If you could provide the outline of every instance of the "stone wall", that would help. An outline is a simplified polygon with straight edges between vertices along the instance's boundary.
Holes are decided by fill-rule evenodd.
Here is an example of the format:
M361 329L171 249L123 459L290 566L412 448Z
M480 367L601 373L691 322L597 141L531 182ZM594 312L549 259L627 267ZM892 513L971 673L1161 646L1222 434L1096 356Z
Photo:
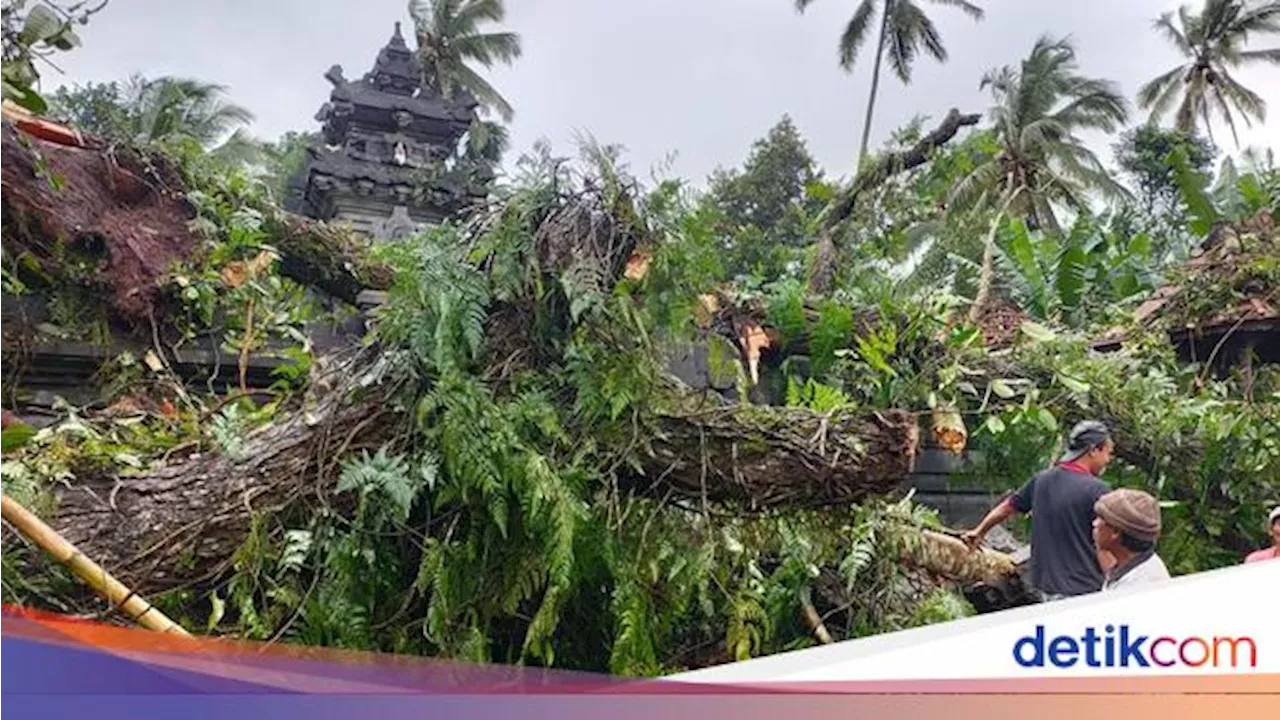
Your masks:
M904 484L904 488L915 489L915 498L922 503L938 510L944 523L953 528L969 528L977 524L1000 496L994 493L960 474L967 461L980 459L977 455L958 457L937 447L924 447L916 459L913 472ZM922 438L928 434L922 432Z
M78 407L101 405L104 390L100 382L102 369L127 352L140 364L156 343L148 332L117 332L106 338L79 337L52 326L46 298L35 292L18 297L5 293L2 300L3 348L3 406L29 423L41 428L60 413L54 409L58 398ZM182 343L180 347L164 346L164 355L173 372L186 383L224 392L239 385L238 354L226 350L215 337L202 337ZM365 329L364 317L357 313L341 324L317 321L304 329L314 348L321 353L358 342ZM246 385L252 389L264 389L276 381L275 369L288 362L270 352L279 348L268 347L265 352L252 353L247 364ZM308 292L331 302L339 302L313 290Z

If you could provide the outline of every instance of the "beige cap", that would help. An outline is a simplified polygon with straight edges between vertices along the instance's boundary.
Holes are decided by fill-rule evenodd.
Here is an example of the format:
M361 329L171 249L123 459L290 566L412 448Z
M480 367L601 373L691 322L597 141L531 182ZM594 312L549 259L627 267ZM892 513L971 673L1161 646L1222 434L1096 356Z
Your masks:
M1154 541L1158 538L1161 530L1161 515L1158 501L1148 493L1132 489L1122 488L1110 492L1099 498L1094 507L1095 513L1111 526L1136 539Z

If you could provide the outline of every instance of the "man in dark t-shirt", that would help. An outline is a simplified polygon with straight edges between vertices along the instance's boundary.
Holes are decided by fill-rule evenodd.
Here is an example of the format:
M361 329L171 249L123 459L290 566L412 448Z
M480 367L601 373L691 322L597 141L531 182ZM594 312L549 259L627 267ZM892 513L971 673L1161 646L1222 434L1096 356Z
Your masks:
M1111 488L1098 479L1111 459L1113 444L1106 426L1096 421L1085 421L1076 425L1070 433L1067 452L1056 466L1040 472L994 507L976 528L963 534L965 541L972 548L979 544L990 529L1015 513L1032 513L1031 561L1031 582L1047 601L1090 593L1101 589L1104 577L1091 532L1095 502Z

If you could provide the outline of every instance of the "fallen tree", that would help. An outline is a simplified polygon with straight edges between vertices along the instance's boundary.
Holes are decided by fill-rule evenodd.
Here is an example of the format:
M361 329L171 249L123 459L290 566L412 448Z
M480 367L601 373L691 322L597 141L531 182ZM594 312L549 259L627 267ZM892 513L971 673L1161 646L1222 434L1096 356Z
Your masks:
M667 490L684 499L730 505L752 511L781 507L823 507L853 504L869 496L885 494L899 488L911 469L918 445L917 417L904 411L819 413L801 408L731 407L691 410L687 414L663 413L652 442L652 458L647 461L645 477L632 479L638 488L661 495Z
M70 418L6 459L6 493L19 464L55 501L41 514L86 552L189 626L251 637L512 662L540 661L648 674L940 620L966 614L954 591L963 588L981 611L1030 601L1014 557L989 549L970 553L920 504L890 502L913 466L920 418L930 417L938 446L961 451L977 417L1021 412L1027 428L1071 420L1074 411L1113 414L1123 453L1141 447L1165 468L1169 456L1141 439L1173 436L1112 383L1084 391L1060 378L1064 355L1038 357L1018 343L1004 356L949 342L967 329L886 312L852 310L831 299L797 301L799 332L772 333L764 315L723 294L708 326L741 349L745 377L757 380L755 362L776 365L806 352L840 358L838 371L776 408L730 403L704 388L683 388L662 376L665 341L689 342L683 331L656 322L658 302L690 302L707 287L663 266L662 246L706 230L668 205L650 216L636 190L599 157L591 179L576 183L558 170L511 193L463 224L450 223L387 250L382 281L388 292L364 349L353 358L321 359L297 395L262 407L248 394L219 398L155 418ZM229 210L259 212L265 244L281 250L289 276L348 297L369 283L369 260L337 230L292 219L227 195ZM854 185L855 195L929 155L920 145ZM160 428L142 443L91 431L128 422ZM58 229L36 223L20 236L32 254L59 241ZM1208 462L1199 431L1172 456L1180 463ZM112 187L83 178L76 186L113 209ZM942 144L968 121L955 112L927 141ZM199 233L212 243L231 232L215 214ZM6 535L6 580L23 561ZM665 282L645 282L651 258ZM1005 317L993 336L1008 336L1013 317ZM1143 380L1120 366L1118 383ZM1053 388L1052 404L1027 391ZM149 208L178 208L148 195ZM1169 403L1180 415L1195 403Z
M73 456L51 491L48 524L138 592L163 602L193 592L227 593L236 624L252 637L286 637L300 625L349 634L351 643L373 647L377 631L410 613L426 619L414 634L423 652L483 658L496 646L516 659L597 646L593 632L614 636L609 666L619 672L653 673L661 662L651 644L676 632L676 627L635 630L660 596L680 609L679 595L728 583L733 595L697 604L718 624L726 601L740 613L765 600L780 622L801 622L795 532L823 539L810 562L837 574L864 607L839 607L830 587L810 600L821 611L896 627L941 587L999 582L1017 567L998 553L958 554L946 537L920 533L921 517L897 531L850 538L837 525L852 507L895 492L911 470L917 448L917 416L894 408L822 412L802 407L741 407L671 383L661 370L662 342L642 314L643 272L633 273L635 252L659 242L631 188L607 169L580 190L559 177L520 191L462 225L451 225L390 253L389 300L379 309L369 344L353 357L320 360L303 393L276 407L269 421L238 429L225 411L263 412L247 397L231 396L199 411L193 438L173 437L151 455L122 464L117 447L53 429L23 450L32 467ZM874 591L909 567L918 579L908 590L895 586L893 607L874 607ZM752 568L767 567L781 595L756 598ZM767 535L745 551L727 533L741 523ZM271 245L290 231L266 218ZM370 617L328 618L330 606ZM573 612L575 626L556 631L559 616ZM791 520L803 508L828 510L805 520Z
M385 417L384 397L358 397L359 382L372 383L374 369L354 377L309 407L260 428L244 438L242 448L232 454L217 451L197 452L159 464L151 471L126 476L84 473L73 483L55 489L55 514L46 520L59 533L144 596L209 579L227 570L229 559L246 538L255 514L280 512L299 500L328 497L338 459L347 450L368 447L387 437L387 428L374 422L380 419L394 423L394 419ZM352 368L343 365L336 373L339 378ZM382 391L394 393L398 386L387 385Z
M280 513L294 503L329 503L341 459L356 451L381 447L407 421L404 413L395 409L395 396L411 390L406 378L387 375L387 368L367 354L334 371L347 380L315 404L253 431L233 457L217 451L191 454L141 474L80 477L68 486L56 487L57 509L48 522L61 534L144 595L211 579L226 571L233 554L246 537L256 513ZM896 489L911 469L917 442L916 418L902 412L821 414L802 409L726 407L657 414L639 471L622 475L622 487L645 496L737 507L752 513L787 507L843 506Z
M433 375L389 340L344 360L328 360L325 372L313 378L310 400L247 435L234 456L214 450L175 456L143 472L86 474L57 489L57 512L48 520L57 531L145 595L202 581L224 574L257 514L282 512L293 505L328 504L341 462L357 451L412 442L403 430L413 422L409 399L430 390ZM635 434L613 440L608 455L631 455L631 462L613 473L621 491L756 514L781 508L845 506L896 490L910 472L918 446L917 417L901 411L820 413L802 408L748 407L708 402L708 397L660 381L635 411ZM572 293L590 294L598 303L613 290L636 246L650 242L624 194L615 190L543 194L536 205L518 210L503 208L468 225L458 244L463 251L517 223L534 241L515 257L504 255L512 248L494 247L475 266L483 271L475 279L506 273L513 267L536 268L520 287L568 281ZM488 301L483 339L476 348L474 371L502 385L518 373L514 365L536 370L555 362L556 344L575 331L571 297L552 292L540 301L523 294ZM385 321L415 323L432 309L391 302L384 311ZM437 269L448 260L434 257L423 263Z
M1184 372L1173 355L1158 348L1092 353L1087 338L1059 335L1016 312L985 315L996 327L979 327L989 347L948 348L947 337L957 328L950 322L921 323L912 335L903 319L866 313L854 317L847 340L835 344L858 347L867 337L893 335L898 363L892 371L908 370L919 375L920 406L936 400L944 418L967 418L971 431L983 427L1003 433L1002 413L1018 416L1053 433L1043 443L1047 461L1053 445L1076 421L1101 420L1108 426L1115 442L1114 455L1138 473L1158 495L1212 530L1225 555L1238 557L1254 549L1254 522L1233 520L1225 524L1211 515L1231 516L1241 497L1270 497L1278 477L1270 453L1247 439L1266 434L1275 424L1267 405L1227 396L1228 388L1206 389L1203 373L1181 388L1178 376ZM821 324L816 302L806 304L799 342L770 325L770 310L761 298L735 298L721 291L716 314L707 323L709 329L736 345L744 363L755 362L774 369L814 350L808 334ZM933 433L940 446L948 427L935 424ZM1234 479L1229 482L1208 482L1204 479L1224 473ZM1207 407L1222 413L1210 419L1203 416ZM752 339L764 337L769 342L753 344ZM887 358L874 358L882 367ZM991 415L999 422L986 424ZM1011 478L1011 485L1026 478Z

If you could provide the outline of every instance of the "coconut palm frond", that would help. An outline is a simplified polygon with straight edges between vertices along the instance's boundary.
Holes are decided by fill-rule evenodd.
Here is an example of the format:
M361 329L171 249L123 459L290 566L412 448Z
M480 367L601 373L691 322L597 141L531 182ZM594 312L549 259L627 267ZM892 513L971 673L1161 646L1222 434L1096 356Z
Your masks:
M1154 28L1158 31L1185 56L1192 56L1195 52L1191 42L1187 37L1184 31L1175 24L1173 13L1168 12L1161 15L1154 23Z
M410 0L409 13L414 23L419 55L423 68L425 84L448 96L458 89L468 91L484 108L496 111L508 123L514 114L510 104L493 86L468 64L475 63L489 68L498 63L510 65L522 55L521 37L515 32L484 32L485 23L500 23L506 18L503 0Z
M475 71L464 65L460 65L454 71L458 86L466 89L481 105L494 111L506 122L510 122L514 115L514 110L497 89Z
M982 8L965 0L928 0L934 4L959 8L967 15L975 20L980 20L984 19L985 14Z
M847 71L853 68L858 53L866 41L871 21L875 13L875 5L873 0L862 0L841 36L838 47L840 66Z
M903 83L909 83L914 62L919 52L920 44L920 19L923 15L915 5L907 0L896 0L889 9L890 19L886 34L884 51L890 67Z
M1237 114L1248 122L1252 119L1261 120L1265 109L1260 97L1227 76L1227 69L1247 63L1280 64L1280 49L1246 49L1246 44L1259 36L1280 35L1280 0L1249 2L1245 0L1207 0L1198 14L1183 5L1176 15L1165 13L1154 24L1156 30L1187 59L1185 64L1150 81L1140 89L1138 97L1140 106L1151 111L1151 120L1156 121L1174 105L1174 85L1182 91L1182 99L1175 117L1175 127L1187 132L1195 131L1197 122L1202 122L1204 131L1212 137L1211 115L1216 114L1236 134L1235 122Z

